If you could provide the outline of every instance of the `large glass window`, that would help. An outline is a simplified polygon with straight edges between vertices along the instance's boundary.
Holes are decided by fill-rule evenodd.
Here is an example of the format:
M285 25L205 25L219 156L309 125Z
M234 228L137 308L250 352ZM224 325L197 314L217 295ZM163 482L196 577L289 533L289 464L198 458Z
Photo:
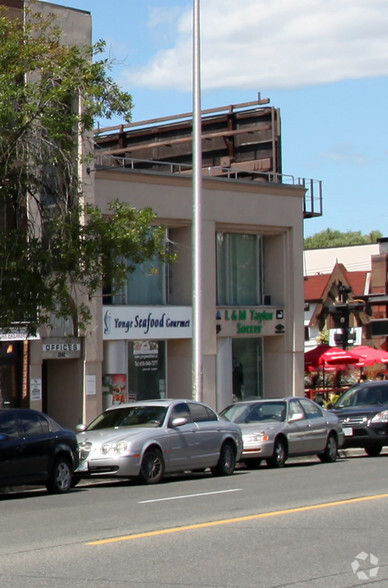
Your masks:
M168 303L168 287L169 265L163 262L156 256L150 259L136 265L133 271L128 271L126 281L121 292L111 295L111 288L107 287L104 292L105 303L117 305L163 305ZM166 242L168 242L168 231L166 228Z
M167 270L168 266L159 259L155 258L138 265L134 271L128 273L126 283L122 292L112 297L112 303L118 305L158 305L167 303Z
M162 398L166 398L166 341L160 341L138 340L138 341L128 341L128 381L129 397L138 400Z
M227 233L217 233L217 304L221 306L230 306L234 305L243 306L249 305L253 306L260 305L262 301L262 237L254 235Z

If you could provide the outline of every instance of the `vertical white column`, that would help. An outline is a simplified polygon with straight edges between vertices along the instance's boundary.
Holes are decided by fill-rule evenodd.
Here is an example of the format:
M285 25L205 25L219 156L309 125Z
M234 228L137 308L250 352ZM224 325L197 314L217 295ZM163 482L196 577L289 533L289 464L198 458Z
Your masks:
M126 341L106 341L104 344L104 374L127 374L126 353Z
M203 357L202 340L203 322L202 297L202 152L201 129L201 91L200 68L200 0L194 0L193 11L193 218L192 251L193 281L193 341L192 364L192 396L194 400L202 400L203 394Z

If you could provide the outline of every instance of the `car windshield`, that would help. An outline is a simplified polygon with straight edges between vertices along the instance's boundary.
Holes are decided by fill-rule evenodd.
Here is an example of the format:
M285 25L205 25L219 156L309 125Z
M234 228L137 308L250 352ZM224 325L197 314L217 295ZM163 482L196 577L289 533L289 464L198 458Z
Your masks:
M333 406L333 408L343 408L355 406L372 406L382 404L388 404L388 385L376 385L370 386L356 385L344 393L336 402Z
M129 407L119 407L111 410L107 410L90 423L86 430L93 430L109 428L130 427L158 427L162 426L167 411L167 407L152 405L138 405Z
M249 404L235 404L228 407L221 412L222 417L227 420L238 424L259 422L264 421L276 421L281 422L285 420L286 412L286 403L283 401L277 401L275 402L260 402Z

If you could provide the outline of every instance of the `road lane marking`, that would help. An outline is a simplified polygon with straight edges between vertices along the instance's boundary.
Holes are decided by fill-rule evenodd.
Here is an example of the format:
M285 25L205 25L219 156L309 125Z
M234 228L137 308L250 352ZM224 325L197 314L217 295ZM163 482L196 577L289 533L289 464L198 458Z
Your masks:
M87 542L86 545L92 546L108 544L149 537L157 536L186 531L219 526L229 524L249 521L278 516L310 511L363 502L388 498L388 494L373 495L332 502L275 511L246 516L194 524L140 533Z
M241 488L238 489L232 489L202 493L199 493L187 495L174 496L162 498L139 501L138 504L145 504L158 502L176 500L196 497L213 495L241 491Z

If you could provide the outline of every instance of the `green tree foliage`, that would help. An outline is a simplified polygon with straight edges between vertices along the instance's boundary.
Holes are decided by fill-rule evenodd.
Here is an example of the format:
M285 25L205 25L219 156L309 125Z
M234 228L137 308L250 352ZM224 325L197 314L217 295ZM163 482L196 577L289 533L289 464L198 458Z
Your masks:
M156 255L171 260L167 250L163 230L155 226L155 216L151 209L137 210L117 202L111 204L110 215L103 216L98 209L90 205L85 206L84 187L79 180L79 165L93 156L91 145L88 141L96 118L109 118L114 114L129 120L132 107L131 95L121 90L109 75L111 62L102 58L104 43L84 47L66 46L61 41L61 31L53 15L43 15L31 9L25 12L26 19L9 19L6 9L0 10L0 231L0 328L7 329L16 323L24 322L30 332L35 332L40 325L49 324L51 316L64 317L72 316L78 326L84 326L90 317L88 307L84 302L98 292L104 278L120 288L127 270L125 258L129 258L129 270L137 263Z
M335 247L367 244L376 243L378 239L384 236L378 231L373 231L368 235L364 235L359 231L351 231L343 232L327 228L327 229L305 239L304 244L304 249L315 249L331 247Z

